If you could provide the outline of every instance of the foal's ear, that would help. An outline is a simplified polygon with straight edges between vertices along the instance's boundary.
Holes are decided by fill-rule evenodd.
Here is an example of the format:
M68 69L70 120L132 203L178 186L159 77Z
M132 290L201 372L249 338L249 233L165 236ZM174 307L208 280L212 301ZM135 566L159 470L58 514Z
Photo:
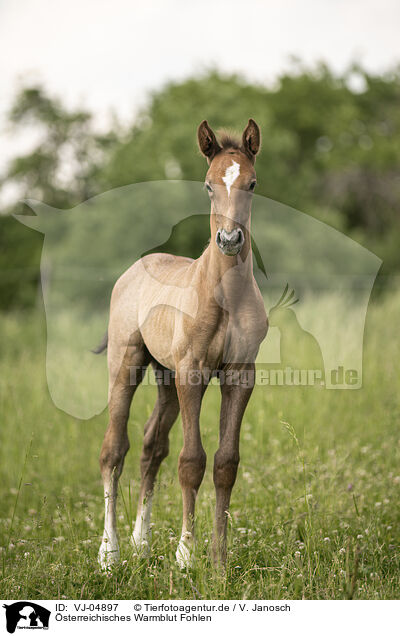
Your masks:
M199 126L197 132L199 148L202 153L207 159L209 164L217 153L221 151L222 149L218 143L215 134L209 126L207 121L203 120Z
M248 157L254 164L256 156L259 151L261 143L261 135L260 130L257 124L254 120L250 118L247 126L243 133L242 140L242 150Z

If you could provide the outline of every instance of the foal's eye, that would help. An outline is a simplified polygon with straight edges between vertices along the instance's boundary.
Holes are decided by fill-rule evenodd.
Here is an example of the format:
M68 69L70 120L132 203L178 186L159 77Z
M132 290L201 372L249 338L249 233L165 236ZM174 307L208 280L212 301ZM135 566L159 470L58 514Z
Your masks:
M210 193L214 192L213 191L213 190L209 183L206 182L205 185L206 190Z
M256 185L256 181L255 180L251 182L249 188L250 191L254 191Z

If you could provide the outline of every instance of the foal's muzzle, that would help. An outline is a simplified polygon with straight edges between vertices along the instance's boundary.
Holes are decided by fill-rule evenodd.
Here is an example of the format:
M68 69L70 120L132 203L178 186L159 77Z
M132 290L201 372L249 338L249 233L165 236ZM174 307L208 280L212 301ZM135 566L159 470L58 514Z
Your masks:
M241 250L243 246L244 242L244 235L241 229L235 229L229 232L223 229L218 229L216 236L216 241L217 245L222 252L226 255L232 256L238 254Z

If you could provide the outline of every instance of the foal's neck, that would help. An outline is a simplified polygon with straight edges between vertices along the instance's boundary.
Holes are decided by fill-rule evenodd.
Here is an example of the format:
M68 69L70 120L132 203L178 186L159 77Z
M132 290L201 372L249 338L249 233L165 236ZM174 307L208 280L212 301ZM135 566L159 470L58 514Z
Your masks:
M250 237L250 230L246 231L245 241L241 251L238 255L230 256L223 254L216 244L215 233L211 232L211 239L209 245L200 258L201 264L201 278L207 283L203 288L213 297L217 288L222 289L225 296L235 295L244 291L247 285L249 285L253 279L253 268L252 253Z

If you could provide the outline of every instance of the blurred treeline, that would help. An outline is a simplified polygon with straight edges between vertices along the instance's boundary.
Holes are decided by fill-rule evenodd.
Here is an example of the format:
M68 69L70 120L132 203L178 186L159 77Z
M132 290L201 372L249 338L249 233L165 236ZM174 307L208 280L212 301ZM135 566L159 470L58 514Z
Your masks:
M15 199L35 198L57 208L70 208L101 192L124 185L151 180L180 179L200 181L204 179L206 165L197 148L195 127L205 117L216 131L223 127L241 132L250 116L259 123L263 137L262 151L257 160L258 193L308 213L346 233L383 259L382 276L400 272L400 144L400 68L381 75L372 75L355 65L339 78L323 65L311 70L297 64L271 87L250 83L239 76L225 76L215 71L177 83L171 83L151 95L145 108L134 118L130 126L123 126L115 119L108 132L98 134L91 112L67 110L60 99L51 98L42 86L28 86L19 91L9 113L10 126L18 135L36 131L36 144L31 152L12 159L0 181L0 186L15 190ZM23 204L15 202L0 215L0 308L31 307L36 300L43 235L18 223L9 215L28 211ZM194 224L191 235L177 234L171 250L196 256L198 233Z

